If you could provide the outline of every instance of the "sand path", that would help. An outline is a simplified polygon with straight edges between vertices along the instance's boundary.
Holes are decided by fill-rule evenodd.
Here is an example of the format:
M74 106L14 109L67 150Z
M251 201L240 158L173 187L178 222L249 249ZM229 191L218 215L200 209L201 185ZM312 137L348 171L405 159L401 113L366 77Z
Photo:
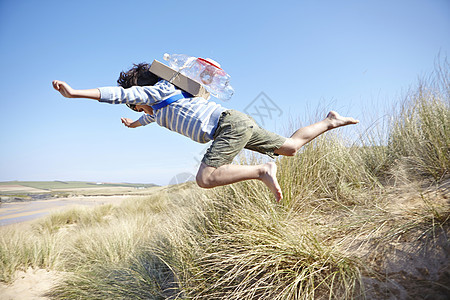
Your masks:
M106 204L118 204L123 200L130 197L129 195L114 195L110 196L79 196L64 198L57 198L49 200L41 200L18 202L2 203L0 207L0 226L8 225L36 219L49 214L53 212L71 208L75 206L90 206Z

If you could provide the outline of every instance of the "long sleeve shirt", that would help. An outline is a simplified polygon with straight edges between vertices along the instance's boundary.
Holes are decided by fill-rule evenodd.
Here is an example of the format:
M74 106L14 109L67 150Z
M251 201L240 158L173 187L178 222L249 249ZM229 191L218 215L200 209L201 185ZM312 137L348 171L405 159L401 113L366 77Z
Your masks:
M221 113L227 109L218 104L204 99L200 97L184 98L177 101L155 111L153 115L145 114L138 121L144 126L154 122L164 127L188 137L197 142L201 143L205 143L213 139L213 138ZM152 86L136 86L126 89L119 87L105 87L99 88L100 92L100 102L115 104L143 104L151 106L160 102L170 97L181 93L182 92L169 82L161 79L158 83Z

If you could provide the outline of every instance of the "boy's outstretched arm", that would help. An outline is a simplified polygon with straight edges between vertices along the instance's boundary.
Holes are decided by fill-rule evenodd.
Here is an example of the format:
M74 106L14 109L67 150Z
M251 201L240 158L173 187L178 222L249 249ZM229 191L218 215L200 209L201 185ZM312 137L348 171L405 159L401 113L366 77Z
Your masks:
M61 95L67 98L85 98L97 100L100 100L100 93L99 89L88 89L80 90L74 89L69 85L65 82L57 80L54 80L52 83L55 90L60 91Z

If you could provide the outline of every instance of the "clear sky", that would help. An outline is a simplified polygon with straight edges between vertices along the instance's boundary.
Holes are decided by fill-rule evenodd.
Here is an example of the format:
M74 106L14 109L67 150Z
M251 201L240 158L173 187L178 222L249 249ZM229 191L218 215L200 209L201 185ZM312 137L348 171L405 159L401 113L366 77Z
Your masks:
M450 52L450 0L394 0L342 1L327 0L269 1L56 1L0 0L0 108L1 114L0 181L19 180L70 180L167 184L178 173L193 172L206 146L153 124L130 130L121 124L120 117L139 118L138 114L121 105L102 104L92 100L65 99L51 88L51 80L65 80L75 88L91 88L114 85L120 72L131 67L133 63L161 60L164 53L180 53L214 59L231 75L235 94L229 102L219 102L226 107L252 113L259 108L261 115L254 117L268 129L286 135L284 128L296 120L305 126L316 109L335 110L364 120L369 115L380 114L383 109L399 100L403 92L416 83L418 78L432 71L438 54L446 57Z

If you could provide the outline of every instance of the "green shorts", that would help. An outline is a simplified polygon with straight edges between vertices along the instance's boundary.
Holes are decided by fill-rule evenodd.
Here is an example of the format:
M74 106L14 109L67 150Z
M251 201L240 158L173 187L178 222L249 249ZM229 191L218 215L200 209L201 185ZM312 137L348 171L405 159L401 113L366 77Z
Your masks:
M268 155L272 158L278 155L273 152L280 148L286 140L286 138L274 133L268 131L260 127L253 118L241 112L233 110L228 110L223 112L219 120L214 136L214 140L212 144L208 149L203 157L202 162L209 166L217 168L223 165L230 164L240 151L244 148Z

